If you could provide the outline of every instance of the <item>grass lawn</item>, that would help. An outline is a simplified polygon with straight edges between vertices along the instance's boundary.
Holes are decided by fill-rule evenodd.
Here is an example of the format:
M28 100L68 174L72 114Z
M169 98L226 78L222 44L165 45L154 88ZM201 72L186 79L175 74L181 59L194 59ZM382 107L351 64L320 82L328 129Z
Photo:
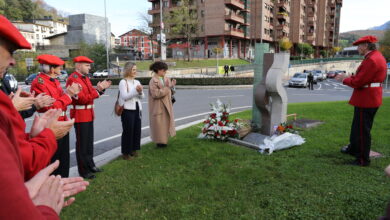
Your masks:
M169 61L167 62L176 62L176 66L170 66L169 68L175 69L178 68L182 68L203 67L212 67L216 66L217 62L215 59L209 59L207 60L193 60L189 62L183 60L179 60ZM250 64L247 61L239 59L220 59L218 63L219 63L219 66L222 66L226 64L231 65L241 65ZM136 62L138 70L149 70L149 66L154 62L151 61L138 61ZM125 62L121 62L120 65L123 66Z
M370 167L357 167L346 165L352 158L339 152L340 147L348 142L353 110L346 102L337 102L293 104L288 105L288 113L298 113L299 117L322 120L326 123L313 129L300 132L307 142L303 145L286 150L275 152L271 155L263 155L253 150L225 143L196 139L200 130L198 126L179 131L177 137L172 139L167 149L156 149L153 144L142 146L141 157L132 161L116 160L104 167L105 171L92 181L87 191L78 195L75 204L62 211L61 219L279 219L374 219L384 214L385 207L390 198L390 179L385 176L383 170L390 162L390 123L390 99L385 99L384 104L378 111L372 132L372 149L380 152L387 157L372 160ZM232 116L250 119L251 113L247 111Z

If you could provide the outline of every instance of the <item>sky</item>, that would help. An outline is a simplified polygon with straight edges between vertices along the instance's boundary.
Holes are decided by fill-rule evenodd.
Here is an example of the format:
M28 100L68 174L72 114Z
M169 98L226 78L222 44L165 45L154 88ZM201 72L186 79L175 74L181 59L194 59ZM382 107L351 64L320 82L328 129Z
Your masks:
M343 6L341 10L340 32L355 30L367 29L372 27L381 25L390 20L390 14L389 10L390 6L390 0L343 0ZM112 32L117 36L121 35L134 28L142 26L142 19L140 19L140 14L146 14L148 9L151 8L151 3L147 0L106 0L106 6L107 16L111 25ZM75 14L84 13L102 16L104 16L104 0L45 0L46 3L54 7L58 10L63 11L69 14Z

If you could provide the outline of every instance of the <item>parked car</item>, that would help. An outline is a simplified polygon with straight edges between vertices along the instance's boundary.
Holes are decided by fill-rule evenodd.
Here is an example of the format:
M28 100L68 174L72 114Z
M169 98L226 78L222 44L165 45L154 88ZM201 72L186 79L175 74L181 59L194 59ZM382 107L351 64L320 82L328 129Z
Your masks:
M336 71L328 71L327 74L327 78L335 78L337 74Z
M99 78L108 77L109 74L107 70L104 70L100 71L95 71L97 72L93 73L93 77L95 78Z
M302 87L307 87L308 85L308 74L306 73L295 73L291 79L290 78L288 86L291 87L295 86Z
M4 80L3 78L4 81L8 81L11 91L12 92L16 92L16 91L18 87L18 83L16 79L12 74L8 73L7 72L4 76Z
M32 73L34 74L30 74L25 80L25 84L27 85L31 84L33 80L37 77L38 73Z
M57 76L57 79L61 82L66 82L68 77L68 73L64 70L62 70L61 73L61 75Z
M313 70L313 74L316 75L317 75L317 79L320 81L325 80L327 78L325 72L321 70Z

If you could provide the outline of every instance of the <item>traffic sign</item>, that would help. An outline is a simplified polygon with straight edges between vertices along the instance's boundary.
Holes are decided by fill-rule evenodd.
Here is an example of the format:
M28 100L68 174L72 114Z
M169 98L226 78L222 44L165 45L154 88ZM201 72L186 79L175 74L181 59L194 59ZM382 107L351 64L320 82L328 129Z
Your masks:
M26 65L27 67L31 67L34 66L33 63L33 58L25 58Z

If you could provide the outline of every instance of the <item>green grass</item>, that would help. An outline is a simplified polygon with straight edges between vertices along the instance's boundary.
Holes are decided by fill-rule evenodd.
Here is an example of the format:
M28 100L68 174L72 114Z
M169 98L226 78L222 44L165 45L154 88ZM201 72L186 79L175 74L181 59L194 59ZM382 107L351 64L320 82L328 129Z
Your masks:
M210 59L206 60L193 60L189 62L183 60L179 60L169 61L167 62L176 62L176 66L170 66L169 68L173 69L180 68L204 67L212 67L216 66L217 62L215 59ZM218 62L220 67L226 64L231 65L241 65L250 64L247 61L239 59L220 59ZM148 70L150 65L150 64L154 63L151 61L138 61L136 62L138 70ZM119 64L122 66L125 64L123 62Z
M152 143L142 147L141 157L131 161L116 160L104 167L105 171L92 181L87 191L78 195L75 204L65 209L61 215L62 219L279 219L375 219L383 214L390 195L390 179L385 176L383 170L390 162L390 158L386 157L373 160L370 167L355 167L344 164L352 160L350 156L339 153L339 149L348 142L353 109L345 102L289 104L288 113L298 113L298 117L322 120L326 124L300 133L308 141L303 145L286 150L275 152L271 155L262 155L253 150L221 142L202 140L196 138L200 130L198 126L179 131L177 137L171 139L169 147L165 149L156 149ZM380 152L385 155L390 155L390 125L388 117L390 113L390 99L385 99L384 104L378 111L372 132L372 149ZM232 116L240 118L251 118L251 113L247 111Z

